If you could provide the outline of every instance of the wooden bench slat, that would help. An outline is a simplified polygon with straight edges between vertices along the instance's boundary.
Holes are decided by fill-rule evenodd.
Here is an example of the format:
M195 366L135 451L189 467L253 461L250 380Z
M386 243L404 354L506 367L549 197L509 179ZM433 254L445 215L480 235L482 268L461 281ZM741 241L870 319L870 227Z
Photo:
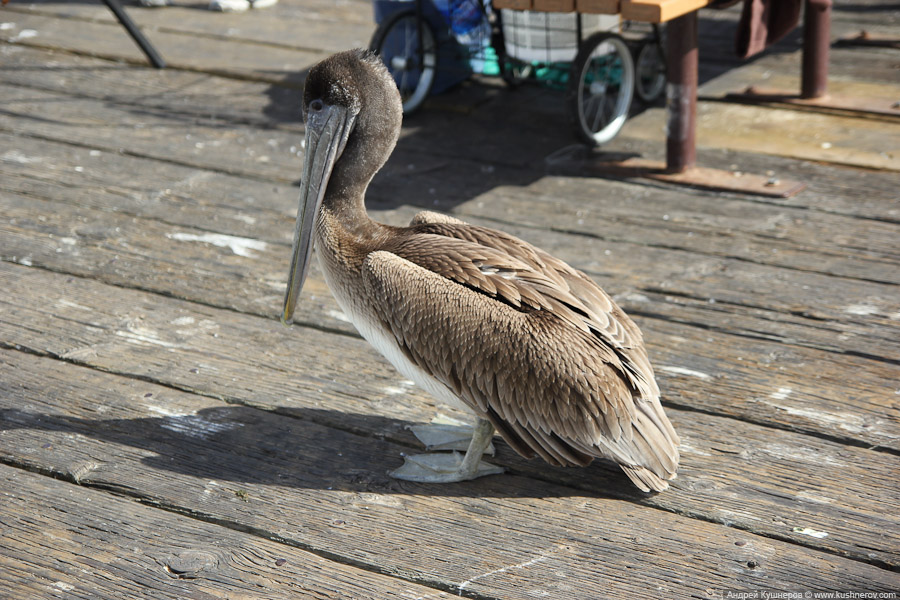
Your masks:
M697 10L708 5L711 0L623 0L621 4L621 11L623 19L655 23L663 23Z
M618 0L576 0L576 11L581 13L594 14L619 14L621 2Z

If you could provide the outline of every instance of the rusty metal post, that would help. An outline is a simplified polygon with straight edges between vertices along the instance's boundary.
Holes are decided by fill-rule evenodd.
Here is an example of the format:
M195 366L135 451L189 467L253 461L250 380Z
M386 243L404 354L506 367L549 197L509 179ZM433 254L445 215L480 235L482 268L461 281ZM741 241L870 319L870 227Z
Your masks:
M806 99L820 98L826 94L827 86L830 40L830 29L832 0L806 0L804 14L804 29L802 71L801 98Z
M666 52L667 68L667 119L666 168L668 173L681 173L694 166L696 158L695 137L698 70L698 16L696 10L668 22L667 28Z

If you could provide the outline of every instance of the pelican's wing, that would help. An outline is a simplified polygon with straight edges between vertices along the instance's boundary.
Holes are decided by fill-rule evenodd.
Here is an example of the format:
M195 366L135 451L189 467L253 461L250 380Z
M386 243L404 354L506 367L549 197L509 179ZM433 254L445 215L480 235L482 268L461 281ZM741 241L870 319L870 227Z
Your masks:
M599 455L615 458L641 489L664 489L678 466L677 436L663 413L652 376L642 370L647 358L639 339L628 332L628 327L612 324L617 308L605 294L587 303L578 298L585 293L578 273L552 257L537 255L531 245L522 257L473 240L491 230L453 236L424 232L400 238L388 250L371 253L365 263L366 281L380 317L410 359L453 390L482 417L490 419L508 442L521 454L532 457L536 452L553 464L586 464ZM566 267L546 266L548 258ZM507 235L508 243L526 244ZM605 301L610 308L597 314ZM444 227L467 228L447 222ZM575 287L565 280L575 276ZM424 223L413 228L437 226ZM530 265L546 265L539 270Z
M439 213L424 211L417 214L411 222L416 231L468 241L497 250L520 261L554 281L556 285L576 298L593 319L593 323L610 342L623 347L639 347L642 343L642 334L633 322L594 281L586 275L542 250L516 237L500 231L468 224L458 219ZM647 374L652 375L652 369L646 360Z

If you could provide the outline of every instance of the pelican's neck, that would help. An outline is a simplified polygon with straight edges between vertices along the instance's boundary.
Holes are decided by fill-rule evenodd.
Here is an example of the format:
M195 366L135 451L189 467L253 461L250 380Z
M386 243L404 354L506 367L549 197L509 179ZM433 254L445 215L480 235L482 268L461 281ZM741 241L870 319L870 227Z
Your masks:
M365 189L343 189L339 192L333 192L330 185L323 202L321 209L322 213L327 215L331 221L348 235L359 238L367 238L376 233L378 224L370 218L366 210L364 201Z
M365 207L365 193L370 177L364 179L347 175L350 169L340 169L338 164L330 181L318 215L317 226L317 242L321 256L334 269L355 271L360 267L366 256L373 248L377 247L386 227L370 218Z
M344 151L335 163L322 203L322 209L334 218L348 234L364 238L378 234L381 226L370 219L365 208L365 195L372 180L388 159L398 138L396 132L385 133L384 129L376 128L374 132L367 125L367 120L360 120L348 141Z

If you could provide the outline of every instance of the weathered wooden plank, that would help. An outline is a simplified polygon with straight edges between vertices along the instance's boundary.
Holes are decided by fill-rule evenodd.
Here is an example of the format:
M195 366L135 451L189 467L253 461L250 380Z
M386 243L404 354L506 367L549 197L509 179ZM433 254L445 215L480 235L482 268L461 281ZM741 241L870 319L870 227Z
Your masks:
M129 13L138 26L150 32L163 31L196 38L201 36L224 40L231 44L254 43L318 52L335 52L354 47L367 47L375 26L371 2L360 1L324 2L320 0L304 0L300 2L282 1L266 9L246 13L198 14L198 6L187 1L171 3L165 10L132 9ZM59 3L52 0L38 0L25 5L11 5L22 12L77 22L82 21L117 24L113 15L105 6L88 3ZM189 42L185 39L178 46L185 47Z
M221 74L234 77L300 85L305 78L306 70L330 53L254 42L234 43L227 39L171 33L165 30L157 30L147 35L171 68ZM15 12L14 26L0 31L0 42L21 44L35 48L61 50L144 65L148 64L146 58L120 25L112 22L107 23L57 18L34 13Z
M781 157L773 161L772 156L711 148L698 148L698 165L731 171L758 174L769 174L778 178L787 178L804 182L808 188L792 198L755 198L756 202L780 206L792 206L815 212L823 212L853 216L879 221L900 222L900 210L894 201L895 173L887 171L871 171L831 164L810 162ZM633 154L664 161L666 151L658 142L620 136L609 145L608 149L614 157L617 152L629 155ZM704 191L697 191L696 195L703 195ZM728 196L726 192L717 197Z
M11 389L0 398L5 410L0 447L7 461L92 486L122 491L152 504L244 528L354 564L436 586L493 597L516 597L524 591L577 598L596 598L596 581L604 581L604 592L615 598L630 590L653 589L668 597L684 597L715 589L760 586L772 589L892 589L898 575L869 565L647 507L511 474L450 486L419 485L392 481L383 474L403 447L247 407L224 406L217 401L54 361L4 352L18 363L35 362L41 366L17 369L0 384ZM809 523L794 521L797 502L783 502L775 519L785 529L797 528L817 542L843 532L824 532ZM708 489L695 491L698 509L710 503ZM865 529L882 537L877 514ZM791 462L795 453L788 442L781 459ZM828 504L809 492L809 505Z
M76 144L110 152L122 152L258 178L263 177L284 182L294 181L299 177L300 163L297 153L302 138L298 133L239 124L216 118L202 118L170 112L163 107L145 108L107 103L101 107L94 101L31 89L4 86L3 95L4 104L0 113L0 127L15 135L26 134Z
M0 46L5 65L0 80L23 87L49 91L65 90L71 97L89 97L120 105L166 110L174 114L229 120L236 123L253 124L266 128L277 127L302 132L299 89L190 71L172 69L162 70L100 59L14 45Z
M340 598L450 598L449 594L392 577L381 575L325 559L295 547L149 507L116 496L0 464L3 505L0 521L3 531L3 543L0 547L0 584L9 598L80 598L98 600L117 598L256 598L262 593L267 598L313 598L322 600ZM46 441L42 448L53 452L52 442Z
M482 217L514 219L517 224L595 236L610 241L623 241L655 247L685 249L706 256L731 257L750 262L849 278L900 284L897 237L900 233L900 223L869 222L784 207L777 209L770 205L720 196L714 199L708 196L655 188L642 189L620 182L568 177L545 177L527 186L501 186L457 207L456 213Z
M298 168L294 160L283 160L277 149L297 148L299 135L275 132L265 138L240 135L246 124L237 123L224 131L222 120L192 122L192 139L183 139L183 121L172 115L173 111L229 117L241 106L239 118L250 119L255 110L272 117L279 128L293 115L295 125L299 112L291 107L300 100L287 98L270 103L273 88L245 82L235 89L234 82L220 78L196 81L174 76L171 82L160 73L149 70L122 73L119 69L84 67L65 64L48 77L44 69L15 68L0 73L0 77L34 86L39 80L65 93L40 99L55 111L66 110L54 118L73 121L71 133L39 123L19 122L15 131L59 137L65 141L88 143L110 150L121 149L128 126L142 129L140 138L130 140L126 150L218 169L229 169L254 175L293 179ZM409 202L439 200L452 203L479 192L495 181L530 182L543 173L534 173L534 166L523 170L507 169L493 158L506 156L523 145L540 148L545 136L507 140L508 136L493 136L488 152L478 153L483 132L499 119L501 107L484 107L483 114L464 117L443 115L423 124L429 134L424 136L417 127L405 134L392 165L398 166L397 172L421 178L422 168L439 170L410 191ZM798 178L810 184L810 190L794 199L770 201L822 210L835 203L842 212L898 220L896 205L892 204L893 177L874 173L866 176L808 165L767 162L755 168L761 173L771 169L775 176ZM96 97L115 99L119 110L104 106L104 114L119 125L102 134L76 126L98 110L83 102L68 104L73 93L94 93ZM488 163L478 177L466 177L479 183L461 185L459 190L448 190L441 171L460 167L449 163L448 149L463 157L473 157ZM726 169L752 171L760 158L725 156L718 160ZM254 157L232 149L234 132L260 156L270 160L254 164ZM131 94L107 95L115 78L126 78ZM851 191L871 186L874 193L858 199ZM27 101L19 115L30 115L41 110ZM134 104L159 109L135 114ZM518 131L523 119L512 121L512 129ZM221 94L199 92L204 89L223 90ZM479 140L471 145L453 140ZM642 154L656 146L642 146ZM704 164L717 157L703 156ZM402 171L409 165L415 165L411 172ZM554 149L544 145L544 155ZM147 139L159 130L158 139ZM474 165L468 162L463 165L471 171ZM566 137L550 143L566 143ZM618 146L627 152L628 144ZM443 140L437 147L432 140ZM188 74L199 79L207 76Z
M404 381L360 339L296 327L293 331L275 322L15 266L0 271L0 279L17 301L3 305L0 339L4 345L162 384L226 401L285 413L376 439L385 438L417 448L404 426L415 422L429 422L436 411L430 398ZM895 518L893 511L877 509L897 500L895 456L691 411L671 409L668 412L684 441L682 469L670 492L643 499L643 503L773 537L824 548L865 561L898 564L895 542L884 540L885 531L897 530L892 520L872 530L870 525L878 520ZM705 373L678 366L682 349L689 341L669 335L671 355L656 363L665 400L710 396L718 405L757 403L781 415L775 417L799 423L805 418L834 429L851 428L868 436L896 435L896 422L867 416L855 398L853 407L841 402L837 413L829 412L830 402L806 392L803 371L822 369L818 363L797 368L792 356L777 357L785 378L797 387L770 391L760 375L772 370L770 359L748 351L741 371L729 374ZM539 461L524 461L505 448L497 460L517 472L552 482L562 482L596 494L635 499L619 469L603 461L587 470L554 469ZM48 394L40 382L49 376L32 358L8 358L21 366L10 369L36 394ZM800 522L829 533L821 540L792 529ZM762 385L758 398L743 398L745 386ZM25 300L29 289L54 291L41 294L40 303ZM825 390L835 389L835 381L821 382ZM825 463L831 470L828 475L816 475ZM648 337L660 338L660 331L648 330ZM4 270L19 277L9 280Z
M356 28L364 32L360 39L366 41L374 28L372 4L363 0L344 0L336 2L321 0L283 0L264 10L242 13L202 13L207 8L185 0L175 0L168 4L165 10L152 9L136 6L128 12L137 25L148 30L163 29L173 32L226 38L233 43L252 41L301 48L320 48L340 50L352 47L345 44L358 40L350 35ZM113 15L105 6L92 3L60 3L53 0L33 0L26 4L22 3L7 5L11 11L65 19L106 23L117 23ZM318 31L331 33L330 37L323 36L307 39ZM335 44L344 41L343 46L329 46L328 43ZM323 42L327 45L316 45Z
M575 184L554 179L545 184L540 181L534 187L543 188L537 204L526 205L524 209L511 210L509 201L517 203L522 199L517 187L511 197L506 189L499 200L493 192L464 207L465 212L502 220L515 220L520 214L532 217L525 222L544 221L546 215L528 215L528 209L554 210L547 203L570 203L562 218L553 218L559 229L580 231L609 238L652 242L656 238L661 244L709 252L710 245L717 246L719 255L736 255L754 261L796 266L851 276L864 271L867 278L890 280L897 270L885 258L892 258L894 226L885 224L866 224L864 228L853 227L851 222L836 220L811 220L808 212L766 212L762 204L750 204L742 200L720 202L718 198L650 188L636 188L597 181L578 180ZM205 159L204 154L212 154L215 165L226 170L248 152L255 154L263 167L255 175L282 173L296 169L296 146L288 146L291 137L270 131L265 142L249 128L238 128L236 144L234 135L225 140L207 139L201 126L194 147L180 150L154 137L138 143L146 148L164 148L156 155L182 153L186 162ZM447 162L435 159L417 167L426 173L426 181L407 185L409 169L404 169L403 159L408 157L401 154L372 190L372 200L426 204L421 199L423 184L438 186L447 174L443 172L428 178L429 169L446 170ZM645 211L633 211L624 200L630 196L639 196L642 202L657 201ZM673 195L677 197L682 214L669 224L658 221L669 214ZM447 210L459 201L456 197L443 198L443 191L431 203ZM706 223L711 229L727 227L730 235L703 235ZM757 229L749 239L735 240L736 231ZM845 258L844 252L867 262L863 268ZM800 236L799 245L783 247L788 236ZM716 219L712 216L722 211L730 206L729 219ZM638 226L633 225L644 213L648 218ZM583 209L584 202L591 202L597 208ZM269 167L275 162L281 163L273 172ZM459 170L471 166L467 164L453 166ZM833 260L824 261L822 257L830 255ZM609 187L616 189L610 198ZM628 220L616 219L621 214ZM207 145L216 147L212 153Z
M502 225L504 229L550 250L611 286L612 293L639 292L634 298L654 301L635 309L684 322L728 330L819 348L882 357L890 357L897 345L892 332L898 311L894 287L860 280L842 286L833 278L806 272L772 268L724 256L699 256L670 249L609 241L600 238L547 233L543 230ZM220 228L232 232L230 221L247 221L249 238L216 237L204 201L192 208L189 223L204 230L200 232L153 221L135 221L132 217L105 212L125 202L119 184L108 194L93 195L93 184L74 198L81 209L8 194L2 201L12 222L6 227L10 239L3 255L9 260L25 260L59 270L98 277L120 285L132 285L138 271L144 288L267 316L278 303L288 252L270 244L288 244L292 229L288 207L281 213L260 210L249 217L247 203L240 200L248 186L240 185L222 195L226 206ZM192 173L166 190L140 194L135 200L148 206L136 212L159 215L170 211L165 220L179 222L179 214L187 211L193 201L185 201L185 190L195 186L208 186L203 195L216 191L210 179ZM195 268L202 268L202 283L196 285L186 270L173 277L170 254L172 246L190 246ZM398 225L408 221L416 210L376 211L374 216ZM478 200L457 208L456 213L476 223L495 224L473 217L485 203ZM272 189L272 205L290 206L293 193L288 188ZM528 213L528 209L512 200L496 199L491 206L506 205L505 213ZM113 203L100 212L83 208L105 198ZM572 220L582 220L588 209L559 212ZM223 261L219 247L229 247L232 255ZM47 234L68 242L48 245ZM543 225L550 216L537 216L534 225ZM772 294L768 285L778 281L779 294ZM96 171L96 167L86 166L77 176ZM34 220L36 206L42 206L39 223ZM693 237L682 230L680 238L689 241ZM312 294L328 293L311 285ZM103 161L105 157L87 157L87 161ZM602 215L595 216L597 225L603 223ZM256 255L265 267L254 265ZM228 206L232 200L246 207ZM253 200L253 207L269 201ZM614 239L622 234L608 232Z
M778 108L711 102L699 102L697 108L697 145L702 146L759 153L873 169L900 171L900 152L896 140L900 139L900 122L838 116ZM623 135L651 140L664 140L665 109L653 108L627 121L622 131Z
M718 272L723 277L710 296L674 293L678 286L667 286L657 270L646 274L656 291L633 290L620 299L632 315L656 317L647 323L649 348L674 368L694 370L710 376L708 392L685 395L679 404L814 431L896 447L899 442L890 399L883 394L884 385L896 378L897 367L889 363L857 358L849 354L887 357L897 342L891 338L892 320L873 309L858 317L864 321L882 320L884 325L873 329L847 319L828 328L803 316L794 317L758 307L747 312L732 295L741 295L729 265L716 261L694 262L690 276L677 266L681 281L704 282ZM68 206L6 195L2 202L10 223L0 225L6 244L2 250L4 259L98 279L117 285L135 287L264 316L276 315L280 307L289 252L286 244L230 236L82 208L73 212ZM315 266L298 309L298 318L307 324L350 331ZM748 363L762 369L773 356L791 356L801 370L758 381L752 376L744 380L726 407L716 400L720 374L743 370ZM835 376L841 382L849 365L855 363L864 374L852 383L856 411L862 411L851 425L835 415L847 414L843 399L832 399L831 385ZM589 238L568 241L558 239L554 251L563 258L603 256L607 243ZM609 265L599 258L577 259L572 262L602 276L598 280L622 277L615 285L631 285L633 267L609 274ZM842 346L828 348L837 354L816 348L822 337L846 336ZM822 397L820 418L802 413L809 397ZM796 392L776 406L764 399L786 387ZM671 253L640 251L650 261L671 261ZM665 330L664 337L653 339L652 329ZM814 318L827 308L821 298ZM816 291L826 297L828 281ZM291 230L289 218L284 217L284 231ZM780 277L782 289L790 285L790 280ZM689 379L683 391L695 389ZM802 412L785 414L790 406ZM776 282L770 274L767 286ZM880 426L868 427L874 419ZM758 341L766 336L774 342ZM710 304L709 297L721 299Z
M541 164L516 169L497 160L526 146L544 148L545 155L568 141L565 136L548 138L549 119L559 112L558 101L546 103L532 90L523 90L494 99L467 116L428 110L411 120L393 160L388 164L388 172L398 176L389 185L402 188L404 201L422 206L435 201L450 207L500 185L527 185L544 175L543 156L539 157ZM240 81L203 74L135 68L84 57L55 54L49 62L42 51L14 46L4 47L11 68L0 70L0 80L8 83L122 104L160 109L165 111L260 125L302 131L299 121L299 91L255 82ZM900 221L900 210L896 206L894 173L861 172L830 166L783 159L776 164L766 155L740 154L701 150L700 163L734 171L765 173L801 180L808 184L807 192L788 199L758 199L754 202L801 207L812 212L832 212L874 219ZM515 135L493 136L496 152L488 156L474 154L483 164L472 164L472 140L477 140L498 123L507 123L509 131L529 130L535 121L541 124L530 139ZM661 144L622 137L606 147L613 152L636 152L654 158L663 158L664 148ZM381 201L391 200L391 188L382 188ZM750 82L761 76L754 65L748 76ZM528 111L510 111L511 106L528 106ZM683 198L682 192L671 191L671 198ZM182 158L177 146L170 158ZM555 202L565 202L567 197L558 193ZM171 142L159 141L159 147L172 146ZM288 164L288 176L293 178L293 171ZM544 103L550 106L541 113Z
M621 8L623 18L628 19L656 23L663 23L686 14L697 11L709 4L709 0L623 0Z
M433 208L533 227L537 226L598 237L603 239L694 251L702 254L880 282L900 283L896 240L900 224L873 222L791 208L778 208L741 199L711 197L608 181L546 176L526 186L500 185L461 205L456 198L437 197ZM251 219L246 209L232 214L242 198L253 198L253 210L264 209L265 196L280 195L277 205L286 213L294 209L288 200L297 193L282 185L268 187L254 181L243 181L209 172L197 172L134 157L124 157L31 139L0 134L9 149L0 158L1 189L108 210L113 209L177 222L168 212L186 213L188 204L204 203L204 197L212 197L226 215L216 211L216 218ZM410 186L409 169L390 167L372 188L370 203L376 205L408 198L411 205L420 199L421 182ZM435 187L462 174L470 164L447 164L436 177L428 178ZM279 228L280 223L262 223L239 234L223 223L222 233L257 236ZM209 214L200 212L200 220L180 223L209 228ZM138 173L142 176L123 182L117 174L124 171ZM228 203L208 188L219 181ZM128 188L137 188L129 199L120 198ZM641 210L635 210L634 202L641 202Z
M773 60L761 63L751 63L729 71L718 77L700 86L698 93L701 98L722 98L729 93L741 92L750 86L769 89L779 89L799 96L800 89L800 63L797 59L797 69L794 73L788 68L772 70ZM883 77L861 80L833 76L828 79L828 95L862 97L874 105L878 102L887 108L893 104L889 101L900 91L900 78L887 78ZM872 117L880 120L885 117Z

